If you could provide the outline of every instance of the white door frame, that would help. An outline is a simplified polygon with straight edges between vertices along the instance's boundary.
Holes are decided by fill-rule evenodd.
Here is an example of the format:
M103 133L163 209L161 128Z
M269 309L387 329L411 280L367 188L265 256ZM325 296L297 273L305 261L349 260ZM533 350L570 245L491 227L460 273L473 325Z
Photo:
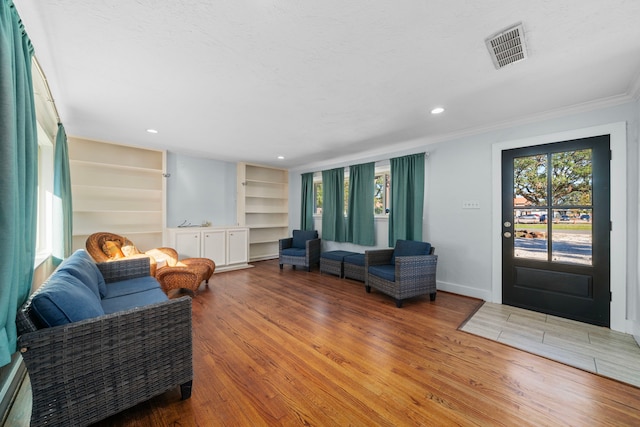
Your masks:
M627 295L626 291L627 251L626 247L627 201L627 184L626 165L627 141L626 122L618 122L605 125L567 131L521 139L496 143L492 145L492 250L492 302L502 303L502 191L502 151L510 149L539 145L608 134L610 138L610 147L612 152L611 169L611 208L610 216L613 226L610 236L611 240L610 282L612 297L610 308L610 329L627 333L626 322L626 305Z

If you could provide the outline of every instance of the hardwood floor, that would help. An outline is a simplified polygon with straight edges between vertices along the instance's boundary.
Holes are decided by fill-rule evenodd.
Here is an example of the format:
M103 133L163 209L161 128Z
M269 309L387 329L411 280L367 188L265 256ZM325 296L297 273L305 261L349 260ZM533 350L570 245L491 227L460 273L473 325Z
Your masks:
M366 294L362 283L320 273L278 268L277 260L257 263L255 268L215 274L208 289L202 286L200 293L193 301L194 369L193 396L181 402L178 388L102 422L98 426L305 426L504 425L580 425L640 425L640 389L608 379L457 330L458 326L481 304L479 300L439 291L435 303L426 296L407 300L403 308L397 309L392 299L376 291Z

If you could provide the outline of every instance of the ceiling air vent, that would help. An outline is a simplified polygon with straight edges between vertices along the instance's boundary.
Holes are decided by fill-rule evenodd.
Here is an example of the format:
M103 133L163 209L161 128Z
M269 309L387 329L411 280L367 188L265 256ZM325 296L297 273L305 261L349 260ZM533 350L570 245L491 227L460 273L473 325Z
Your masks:
M488 49L496 69L499 69L509 64L523 60L527 58L527 53L524 38L524 32L522 22L495 34L485 40Z

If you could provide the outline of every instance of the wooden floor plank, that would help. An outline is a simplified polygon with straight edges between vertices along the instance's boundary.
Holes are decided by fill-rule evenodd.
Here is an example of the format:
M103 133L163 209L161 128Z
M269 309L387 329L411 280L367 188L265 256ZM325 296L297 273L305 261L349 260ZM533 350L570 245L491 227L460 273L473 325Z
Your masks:
M194 381L192 398L181 402L178 388L97 424L101 426L290 426L367 425L393 426L416 425L640 425L640 389L611 380L460 331L457 327L477 309L481 301L440 291L433 303L428 296L408 299L400 310L392 299L376 291L367 294L362 283L330 275L278 267L277 260L255 263L255 268L216 274L193 301L194 359Z

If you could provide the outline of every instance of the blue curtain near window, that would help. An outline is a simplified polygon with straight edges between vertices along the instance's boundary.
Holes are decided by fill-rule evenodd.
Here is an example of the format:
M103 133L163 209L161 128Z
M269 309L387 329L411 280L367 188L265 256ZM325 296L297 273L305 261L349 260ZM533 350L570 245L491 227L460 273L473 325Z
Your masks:
M72 201L69 160L68 151L67 137L63 124L58 124L54 156L54 189L53 212L54 223L53 230L53 253L56 263L60 262L71 254L72 248Z
M338 168L330 170L322 171L323 187L322 235L322 239L340 242L345 242L345 236L344 199L344 168Z
M12 354L16 351L16 331L15 318L18 307L28 298L31 287L35 258L36 239L38 147L37 143L35 109L31 70L33 49L12 0L0 0L0 192L2 199L0 207L0 308L0 367L10 363Z
M370 246L375 245L374 228L374 198L375 162L350 166L349 179L347 226L347 236L346 240L355 244Z
M300 230L314 230L313 212L314 208L313 172L302 174L301 191L301 217Z
M394 247L397 239L422 241L422 222L424 198L424 161L425 157L423 153L390 159L391 169L391 208L389 218L389 246Z

